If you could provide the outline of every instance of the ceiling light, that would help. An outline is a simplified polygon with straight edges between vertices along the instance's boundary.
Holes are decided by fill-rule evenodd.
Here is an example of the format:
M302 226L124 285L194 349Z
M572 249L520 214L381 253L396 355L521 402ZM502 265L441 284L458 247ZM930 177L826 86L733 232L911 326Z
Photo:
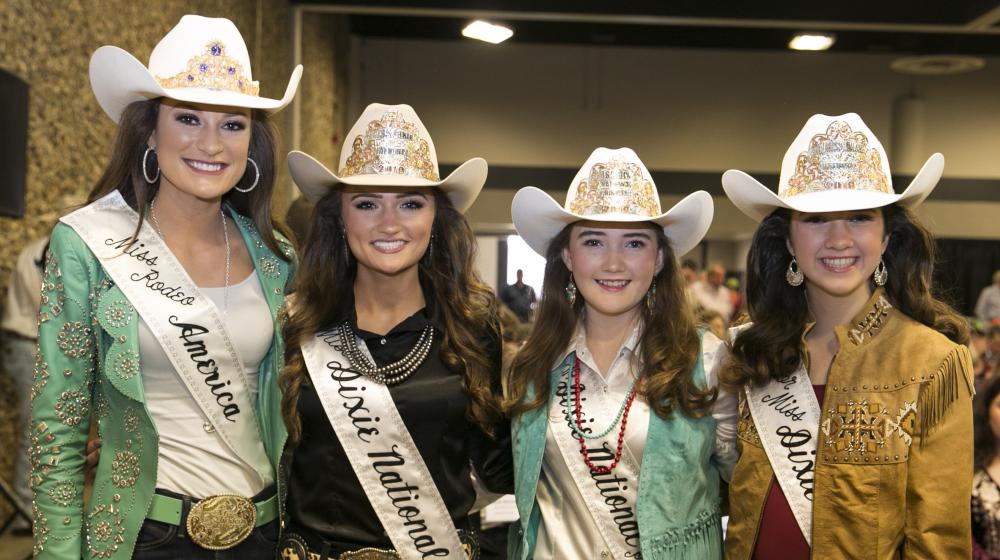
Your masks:
M816 51L828 50L834 43L835 39L833 35L827 34L814 34L798 33L788 42L788 47L793 50Z
M476 20L464 28L462 32L463 36L495 44L502 42L508 39L513 35L513 31L506 27L489 23L481 20Z

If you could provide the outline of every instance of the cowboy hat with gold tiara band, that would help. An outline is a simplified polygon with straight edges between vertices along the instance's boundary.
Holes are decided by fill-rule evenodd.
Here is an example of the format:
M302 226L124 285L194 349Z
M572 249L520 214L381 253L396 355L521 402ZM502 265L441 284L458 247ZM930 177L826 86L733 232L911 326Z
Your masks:
M653 222L662 228L678 258L697 246L707 232L713 218L714 206L711 196L706 191L697 191L687 196L666 212L661 212L660 201L656 187L648 170L633 150L628 148L610 149L601 147L595 150L576 174L567 192L566 203L562 206L542 190L531 186L522 188L515 194L511 207L514 226L518 233L536 253L545 256L549 242L568 225L577 221L636 222Z
M90 60L90 80L94 94L102 108L117 123L124 109L132 102L163 97L188 102L223 106L240 107L276 112L290 103L294 96L302 73L301 64L294 69L282 98L278 100L258 96L258 82L253 81L246 43L236 27L229 19L186 15L163 38L150 53L148 68L125 50L112 46L103 46L95 51Z
M340 157L339 172L335 173L306 153L295 151L288 154L288 163L293 180L305 196L312 202L317 202L332 188L341 184L380 187L436 187L446 195L457 210L464 213L472 205L485 183L488 167L484 159L476 157L465 162L444 179L440 178L436 153L431 137L414 110L408 105L386 105L374 103L368 106L348 133Z
M811 213L845 211L880 208L895 203L908 208L918 205L930 194L942 176L944 165L944 156L937 152L928 159L903 193L895 195L887 156L882 144L856 113L850 113L838 116L812 115L786 152L782 163L777 194L742 171L728 170L722 175L722 184L729 199L747 216L759 222L776 209L783 208Z

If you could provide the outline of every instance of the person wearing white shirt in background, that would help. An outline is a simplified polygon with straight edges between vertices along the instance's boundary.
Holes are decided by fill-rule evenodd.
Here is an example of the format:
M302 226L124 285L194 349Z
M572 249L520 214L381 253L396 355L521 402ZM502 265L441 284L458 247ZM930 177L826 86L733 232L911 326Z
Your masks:
M1000 317L1000 269L993 273L993 283L982 290L978 298L975 308L975 312L976 316L986 323L990 323Z
M732 319L733 310L733 302L730 290L724 285L726 270L721 264L715 263L709 267L705 276L705 280L696 282L689 287L694 296L696 303L705 309L718 312L727 323Z

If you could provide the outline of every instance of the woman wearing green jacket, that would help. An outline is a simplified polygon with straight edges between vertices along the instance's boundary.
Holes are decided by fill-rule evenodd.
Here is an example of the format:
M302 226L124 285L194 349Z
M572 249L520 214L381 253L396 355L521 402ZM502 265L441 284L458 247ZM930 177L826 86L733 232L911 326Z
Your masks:
M269 210L275 175L275 145L267 114L283 108L292 99L302 70L296 69L281 101L258 96L243 39L230 20L185 16L152 51L148 68L120 48L104 46L92 56L90 74L95 97L120 128L111 159L84 207L64 217L53 232L44 277L37 366L32 394L32 483L35 496L35 553L37 558L273 558L277 533L277 463L285 439L275 378L283 352L274 321L292 271L292 249L272 226ZM92 420L103 443L92 492L84 510L84 449Z
M514 225L530 247L547 259L541 302L533 331L511 364L509 381L517 506L521 517L508 546L510 557L518 560L568 558L720 559L722 540L719 510L719 474L726 476L735 460L735 403L731 396L714 399L715 371L725 347L709 332L700 336L686 300L676 258L694 248L706 233L714 213L710 196L702 191L691 194L664 214L649 172L631 149L596 149L572 182L564 208L541 190L529 186L516 194L512 207Z

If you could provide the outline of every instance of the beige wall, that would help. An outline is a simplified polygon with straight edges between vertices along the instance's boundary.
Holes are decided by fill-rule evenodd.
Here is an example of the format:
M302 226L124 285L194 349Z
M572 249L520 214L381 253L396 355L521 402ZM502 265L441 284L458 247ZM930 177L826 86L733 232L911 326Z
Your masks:
M413 104L433 136L440 160L453 164L479 154L495 165L577 167L596 146L632 146L651 170L720 172L729 168L776 174L785 150L810 114L858 111L886 146L901 174L913 174L934 150L947 155L946 177L1000 179L1000 58L990 58L984 70L956 76L914 77L891 72L888 55L622 48L513 44L494 46L468 41L434 41L368 39L356 41L352 94L352 108L373 101ZM961 238L1000 238L1000 203L931 201L921 210L936 236ZM509 204L515 185L489 184L469 216L478 226L510 223ZM738 244L751 235L754 226L725 199L716 197L716 215L708 240ZM729 267L738 265L744 251L719 248L720 258L733 254ZM548 189L561 202L564 185L535 185ZM902 107L898 99L914 95L916 106ZM900 132L898 144L893 146L894 132Z

